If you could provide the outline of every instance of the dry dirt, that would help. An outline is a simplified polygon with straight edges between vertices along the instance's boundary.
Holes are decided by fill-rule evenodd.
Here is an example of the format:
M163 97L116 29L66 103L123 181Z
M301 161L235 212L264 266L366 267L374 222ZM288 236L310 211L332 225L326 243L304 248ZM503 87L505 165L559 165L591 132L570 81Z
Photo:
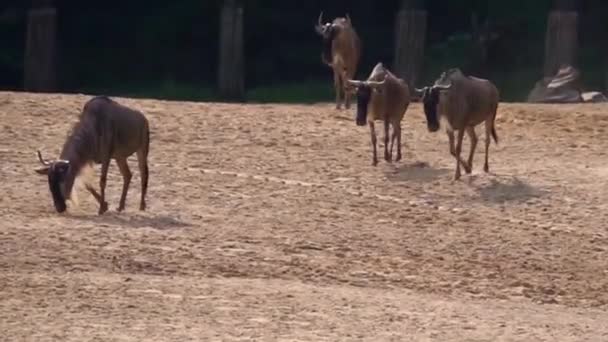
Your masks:
M45 179L32 171L39 166L34 152L40 147L48 158L57 156L68 131L88 97L81 95L41 95L1 92L0 101L0 341L245 341L608 341L608 105L545 105L501 104L497 120L498 146L491 144L490 174L483 173L483 133L481 137L473 173L453 182L454 161L449 157L446 134L427 132L420 106L414 103L404 119L404 161L372 167L368 129L354 126L353 111L335 111L332 104L304 105L247 105L116 99L145 112L152 125L151 170L147 212L138 212L139 176L134 158L129 161L134 174L126 212L116 213L122 178L112 163L108 192L111 211L98 217L96 202L84 192L80 194L81 205L63 216L55 213Z

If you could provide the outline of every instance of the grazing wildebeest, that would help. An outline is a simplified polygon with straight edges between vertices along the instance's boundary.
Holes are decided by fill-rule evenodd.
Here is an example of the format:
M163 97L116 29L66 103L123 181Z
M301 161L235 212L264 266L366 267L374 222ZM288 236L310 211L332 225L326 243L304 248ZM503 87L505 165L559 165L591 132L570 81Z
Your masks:
M125 207L127 193L132 175L128 167L127 158L135 152L137 156L141 179L141 193L140 210L145 210L146 206L145 198L148 184L148 165L147 160L149 149L149 123L142 113L122 105L104 96L93 98L86 103L79 118L63 146L59 159L52 161L45 161L38 150L38 159L45 167L36 170L39 174L48 175L48 182L56 210L61 213L66 210L66 200L71 198L75 179L86 167L90 167L94 163L101 164L100 194L89 183L85 184L87 190L93 195L100 205L98 214L103 214L108 208L105 198L106 181L110 160L115 159L123 178L123 188L118 211L122 211Z
M348 14L344 18L340 17L334 19L333 22L322 24L322 18L323 14L321 11L315 30L322 38L323 43L322 60L324 63L332 68L334 77L334 86L336 94L336 108L340 110L342 97L344 98L344 104L346 109L350 109L350 96L345 89L347 80L354 78L361 54L361 43Z
M384 153L386 161L391 162L395 141L397 141L397 150L396 161L401 160L401 122L410 103L410 93L409 88L405 81L397 77L384 67L382 63L378 63L374 68L366 81L362 81L348 80L348 85L356 89L357 101L357 109L356 124L363 127L367 122L370 128L371 142L373 146L373 159L372 163L374 166L378 164L377 153L377 141L374 124L374 120L379 120L384 121L384 138L385 148ZM393 127L393 131L391 139L390 152L388 148L389 142L389 125Z
M489 173L488 154L491 135L495 142L498 143L495 127L495 121L499 100L499 93L495 85L488 80L464 75L457 67L442 73L440 78L435 81L434 85L415 90L422 94L422 100L427 121L428 130L435 133L440 127L440 117L445 118L448 124L446 131L449 138L450 152L456 159L456 169L454 179L459 179L461 175L460 164L464 167L466 173L471 173L474 154L478 139L474 127L485 120L485 158L484 171ZM461 157L462 142L465 130L469 136L471 143L468 161L464 161ZM454 147L454 130L458 131L456 147Z

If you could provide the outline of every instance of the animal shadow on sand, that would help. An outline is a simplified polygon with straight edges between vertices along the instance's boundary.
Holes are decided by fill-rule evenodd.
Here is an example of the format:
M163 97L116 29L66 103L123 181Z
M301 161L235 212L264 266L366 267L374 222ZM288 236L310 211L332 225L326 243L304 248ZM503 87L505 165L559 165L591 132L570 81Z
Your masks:
M523 202L535 198L539 198L547 195L548 191L539 188L531 185L515 176L504 176L493 174L488 174L484 177L480 177L476 175L471 176L470 185L478 191L480 200L488 202L498 203L513 202Z
M176 228L189 227L193 225L170 216L164 215L135 214L111 212L107 212L102 215L86 215L72 216L73 219L92 222L101 226L115 226L135 228L151 228L159 230L166 230Z
M431 182L439 179L449 174L451 170L446 168L433 168L428 163L420 161L414 162L407 162L399 165L391 164L387 166L384 172L387 179L391 181L400 182L416 181L419 182Z

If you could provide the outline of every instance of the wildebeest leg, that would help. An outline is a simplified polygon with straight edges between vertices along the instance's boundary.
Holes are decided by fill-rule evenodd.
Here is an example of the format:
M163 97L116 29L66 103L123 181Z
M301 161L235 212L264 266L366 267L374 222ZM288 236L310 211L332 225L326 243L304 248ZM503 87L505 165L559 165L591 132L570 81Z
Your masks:
M109 167L110 159L108 156L106 159L102 161L100 181L100 203L104 203L99 205L101 206L100 207L98 213L100 215L107 211L107 204L105 200L105 191L107 179L107 175Z
M395 161L400 161L402 157L401 148L401 127L400 123L394 123L393 126L393 138L392 136L393 143L394 143L396 139L397 147L397 155ZM391 155L392 153L392 146L391 144Z
M373 149L373 157L372 166L376 166L378 162L377 155L377 140L375 130L375 126L374 122L370 121L368 122L370 129L371 141Z
M140 210L146 210L146 203L145 199L147 191L148 183L148 175L149 177L147 160L148 152L148 144L146 143L145 147L137 152L137 156L140 174L141 182L141 191Z
M475 130L473 126L470 126L466 128L468 136L469 136L470 140L470 154L469 154L467 166L465 166L465 171L470 174L472 171L472 166L474 155L474 154L478 140Z
M107 210L107 204L106 202L102 203L101 200L101 196L97 192L91 185L87 184L86 183L85 187L90 194L94 197L100 206L105 206L105 210Z
M462 158L461 159L459 154L458 157L456 153L454 132L450 130L446 130L447 136L448 134L449 142L450 154L458 160L466 168L466 163Z
M389 118L385 118L384 123L384 155L385 161L390 162L392 161L392 150L391 148L391 153L389 153L389 145L390 131L389 133L390 123L388 119Z
M394 148L394 144L395 144L396 137L395 133L396 129L394 124L391 124L391 125L393 128L391 135L390 144L389 154L392 156Z
M124 210L128 190L132 176L132 174L129 168L126 157L125 159L115 159L120 172L123 177L123 187L121 196L118 209L119 212Z
M341 101L343 88L340 74L334 70L334 86L336 94L336 109L341 109Z
M351 105L351 96L350 92L348 92L346 88L349 77L347 77L347 73L346 68L342 74L342 76L341 83L344 96L344 99L345 109L350 109Z
M461 159L461 154L462 144L464 136L464 129L459 129L458 132L457 140L456 145L456 169L455 173L454 180L456 180L460 179L461 175L460 167Z
M484 172L489 172L489 168L488 159L490 140L490 136L493 126L493 120L487 119L485 123L485 155Z

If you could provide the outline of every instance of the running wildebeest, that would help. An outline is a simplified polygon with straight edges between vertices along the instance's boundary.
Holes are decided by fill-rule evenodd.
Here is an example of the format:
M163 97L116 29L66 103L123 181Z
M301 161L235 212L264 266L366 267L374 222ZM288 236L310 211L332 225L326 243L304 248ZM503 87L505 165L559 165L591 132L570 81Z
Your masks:
M396 161L401 160L401 122L410 103L410 93L409 88L405 81L392 74L382 63L378 63L374 68L366 81L348 80L348 86L356 88L357 102L357 109L356 124L363 127L367 122L370 128L371 141L373 148L373 158L372 163L375 167L378 163L377 154L377 141L374 120L380 120L384 121L384 156L386 161L391 162L394 144L397 142L397 150ZM393 131L389 150L389 126L393 126Z
M348 14L343 18L337 17L330 23L322 23L323 11L319 16L317 25L315 27L316 32L322 37L323 43L322 62L332 68L334 77L334 86L336 94L336 108L340 110L342 97L344 98L344 104L346 109L350 109L350 96L346 90L346 80L354 78L361 54L361 43Z
M108 170L111 158L115 160L123 177L123 188L118 211L124 210L127 193L132 175L126 159L133 153L137 153L141 182L141 191L140 210L145 210L146 206L145 198L148 184L148 165L147 161L150 135L148 121L142 113L122 105L105 96L93 97L86 103L79 118L63 146L59 159L52 161L47 161L43 159L40 151L37 152L39 161L45 166L36 170L39 174L47 175L50 190L56 210L61 213L67 209L66 200L71 198L75 180L86 167L90 167L94 163L101 164L100 193L97 193L92 185L85 183L86 188L95 198L100 205L98 214L102 214L109 208L105 199L105 189Z
M440 129L440 117L445 118L448 124L446 131L449 138L450 152L456 159L456 169L454 179L459 179L461 175L460 164L464 167L466 173L472 173L473 157L478 140L474 127L485 121L485 158L484 171L489 173L488 154L491 135L495 143L499 143L495 128L495 121L499 100L499 93L495 85L488 80L464 75L457 67L444 72L435 82L434 85L415 90L422 95L422 100L427 121L428 130L433 133ZM461 157L462 142L465 130L471 140L470 152L468 161L464 161ZM458 131L456 146L454 147L454 130Z

